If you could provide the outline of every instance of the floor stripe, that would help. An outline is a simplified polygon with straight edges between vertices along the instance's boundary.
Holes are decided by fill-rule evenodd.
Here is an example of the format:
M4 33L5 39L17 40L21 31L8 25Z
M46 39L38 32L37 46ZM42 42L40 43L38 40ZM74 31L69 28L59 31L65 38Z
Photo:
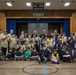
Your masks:
M45 64L43 62L42 65L44 71L44 75L47 75L46 70Z

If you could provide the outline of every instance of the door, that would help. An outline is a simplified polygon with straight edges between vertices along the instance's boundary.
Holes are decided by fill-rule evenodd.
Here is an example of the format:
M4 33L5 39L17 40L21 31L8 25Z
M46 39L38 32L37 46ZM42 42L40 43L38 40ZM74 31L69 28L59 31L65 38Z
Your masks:
M58 33L62 34L63 32L63 23L49 23L48 26L48 34L53 33L55 29L56 31L57 29Z
M18 36L20 36L21 32L21 31L25 31L23 32L28 33L28 24L26 23L17 23L16 26L17 29L16 30Z

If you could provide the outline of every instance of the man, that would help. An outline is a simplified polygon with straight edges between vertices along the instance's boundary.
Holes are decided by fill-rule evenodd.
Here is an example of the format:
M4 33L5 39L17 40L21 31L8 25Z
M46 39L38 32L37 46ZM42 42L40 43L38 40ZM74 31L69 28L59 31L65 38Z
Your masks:
M7 35L10 37L11 39L11 37L14 33L13 29L11 29L9 34Z
M43 37L44 39L47 35L45 28L42 32L42 34L41 34Z
M67 42L67 37L65 33L63 33L62 39L62 43Z
M10 41L12 40L10 40L12 36L13 34L14 36L14 32L11 28L9 35L8 33L8 39L7 37L8 41L8 51L9 53L10 45Z
M60 35L59 34L57 30L54 30L54 35L56 40L58 39L56 38Z
M37 36L37 32L38 33L36 29L35 29L32 35L33 38L33 35Z

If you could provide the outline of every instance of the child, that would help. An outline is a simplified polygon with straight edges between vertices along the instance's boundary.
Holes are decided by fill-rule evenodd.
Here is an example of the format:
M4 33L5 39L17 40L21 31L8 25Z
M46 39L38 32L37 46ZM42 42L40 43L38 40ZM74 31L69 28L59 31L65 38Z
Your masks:
M58 63L59 64L60 63L59 59L59 55L55 49L52 54L51 59L52 63Z
M34 45L37 51L38 53L40 49L40 48L38 44L38 41L33 42L36 43Z
M38 60L40 64L40 58L38 53L35 48L34 48L31 54L31 59L34 60Z
M63 55L63 62L71 62L70 54L68 50L66 50Z
M63 55L65 51L67 48L67 46L65 42L64 42L61 48L61 54L60 59L62 60L63 59Z
M21 48L19 48L17 52L15 54L15 60L23 60L23 53L21 52Z
M49 60L50 62L50 54L51 52L49 48L46 48L44 45L43 49L44 55L48 62Z
M14 58L14 53L12 49L10 49L9 52L6 57L6 60L13 60Z
M51 34L47 40L47 44L49 48L50 46L50 48L54 46L52 44L53 42Z
M30 59L31 57L31 51L29 47L27 47L25 53L24 51L24 55L25 59Z
M44 49L43 51L42 47L40 47L39 55L40 59L41 62L45 62L45 64L47 60L44 55Z

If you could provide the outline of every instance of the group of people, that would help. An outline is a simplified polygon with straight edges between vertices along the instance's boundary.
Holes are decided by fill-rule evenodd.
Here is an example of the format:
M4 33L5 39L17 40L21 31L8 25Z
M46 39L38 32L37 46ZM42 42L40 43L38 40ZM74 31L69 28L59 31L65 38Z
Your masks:
M65 62L67 62L76 61L76 35L75 33L71 33L69 37L68 38L64 32L62 35L57 32L57 30L55 30L51 33L49 35L47 34L45 28L42 32L42 34L38 33L39 32L35 29L32 35L29 35L23 31L21 33L19 37L16 35L15 35L13 30L11 28L10 33L7 33L6 29L3 34L1 28L0 30L0 60L38 60L39 63L44 62L51 61L53 63L60 63L60 61Z

